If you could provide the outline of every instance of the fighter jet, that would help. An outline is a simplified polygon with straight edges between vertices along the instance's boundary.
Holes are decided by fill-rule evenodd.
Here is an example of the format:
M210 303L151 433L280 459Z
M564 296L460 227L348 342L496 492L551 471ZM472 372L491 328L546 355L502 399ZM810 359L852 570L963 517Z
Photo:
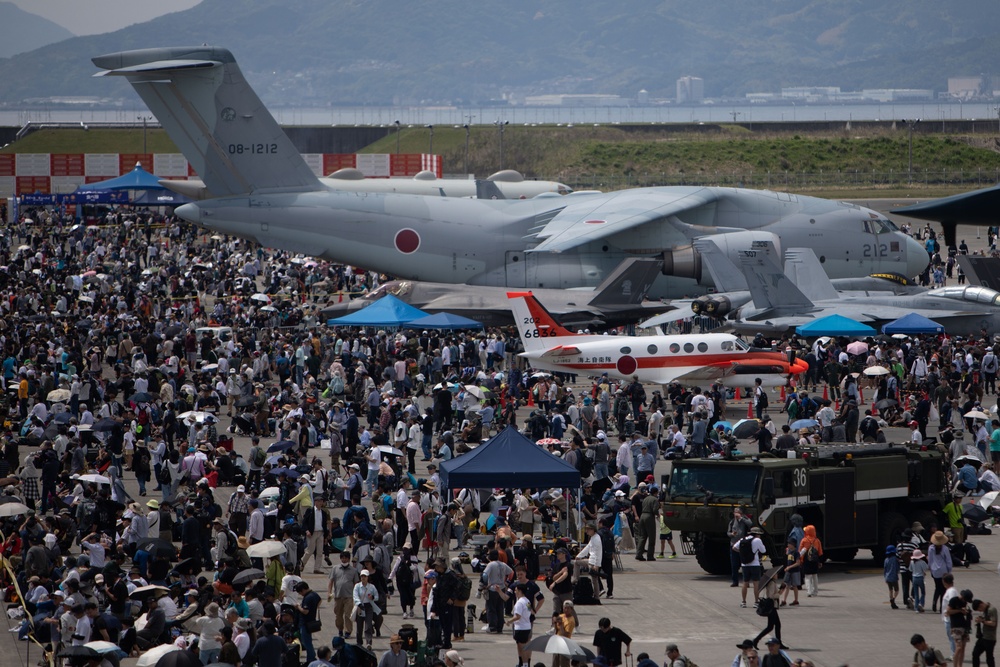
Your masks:
M220 47L201 46L145 49L94 57L101 75L123 76L129 81L200 176L213 198L178 207L177 215L211 230L251 239L263 245L364 267L406 279L490 286L561 289L598 286L627 256L656 257L662 261L661 276L649 294L654 298L702 294L712 287L692 242L708 237L732 260L754 241L768 240L780 247L812 247L818 251L830 277L862 276L876 271L917 275L929 261L922 247L876 211L851 204L776 192L728 188L682 187L641 188L607 193L544 194L527 200L474 199L337 191L318 179L247 83L230 51Z
M331 189L346 191L428 195L432 196L473 197L488 199L525 199L548 193L567 194L573 192L572 188L559 182L528 179L515 170L503 170L495 173L483 180L475 179L439 179L434 172L426 170L419 172L411 178L367 178L362 171L355 168L342 168L318 180ZM209 199L213 196L201 179L176 180L164 179L158 182L166 188L195 200Z
M791 260L784 270L778 265L776 248L762 241L741 257L741 267L748 289L702 298L703 308L693 310L722 317L726 328L741 333L778 334L834 313L877 327L908 314L916 312L943 325L948 333L954 335L978 334L981 330L996 331L1000 325L1000 292L981 286L957 285L928 290L887 276L851 281L846 288L839 289L825 275L812 249L790 249ZM643 328L658 326L688 314L679 309L640 323Z
M752 387L758 377L765 386L776 386L784 383L788 375L804 373L809 365L803 360L777 352L753 349L735 335L720 333L691 335L631 336L576 334L559 325L529 292L510 292L508 295L525 351L518 356L528 359L533 368L560 372L610 376L627 380L637 377L640 382L666 384L676 381L686 384L699 384L719 382L731 387Z
M670 308L666 303L644 300L659 271L659 260L630 258L619 267L596 289L555 290L551 289L533 290L533 294L563 326L597 330L629 324ZM432 313L445 312L456 314L481 322L486 326L508 326L514 323L506 288L398 280L384 283L367 296L325 307L322 312L323 319L339 317L366 307L389 294L424 311Z

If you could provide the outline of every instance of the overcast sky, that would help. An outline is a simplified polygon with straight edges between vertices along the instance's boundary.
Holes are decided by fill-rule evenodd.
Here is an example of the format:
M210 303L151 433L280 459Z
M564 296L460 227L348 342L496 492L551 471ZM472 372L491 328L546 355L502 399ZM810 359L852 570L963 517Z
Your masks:
M86 35L110 32L132 24L144 22L161 15L191 8L198 4L201 0L9 0L22 9L58 23L77 35Z

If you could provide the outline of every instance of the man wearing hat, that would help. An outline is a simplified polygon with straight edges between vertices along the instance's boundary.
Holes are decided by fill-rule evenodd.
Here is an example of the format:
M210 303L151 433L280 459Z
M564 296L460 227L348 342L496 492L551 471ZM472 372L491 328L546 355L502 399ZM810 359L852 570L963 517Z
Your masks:
M393 634L390 638L389 643L390 647L389 650L383 653L378 663L378 667L407 667L408 661L406 652L402 651L403 642L399 634Z

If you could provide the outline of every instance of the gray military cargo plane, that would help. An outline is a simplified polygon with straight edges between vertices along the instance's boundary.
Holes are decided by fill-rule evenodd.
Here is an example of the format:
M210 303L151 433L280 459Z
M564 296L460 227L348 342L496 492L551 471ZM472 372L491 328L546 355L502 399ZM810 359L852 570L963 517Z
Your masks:
M835 279L885 271L916 276L929 261L922 247L879 213L857 205L783 193L730 188L654 187L603 193L551 194L524 200L467 199L336 191L320 182L244 78L231 52L219 47L197 46L144 49L94 57L101 75L123 76L130 82L215 197L177 208L180 217L215 231L251 239L262 245L353 264L406 279L518 288L568 288L599 285L627 256L660 258L662 274L649 294L653 297L696 295L712 288L693 242L707 237L732 260L755 241L770 241L778 247L810 247L816 250L827 274Z
M811 321L836 313L857 321L879 326L914 312L941 323L952 336L978 334L983 329L994 332L1000 329L1000 293L982 286L956 285L930 290L910 284L896 276L874 276L846 281L832 281L826 277L814 252L807 248L789 248L784 270L778 263L776 249L768 242L760 242L741 256L740 269L745 279L745 287L741 290L708 296L686 302L679 309L650 319L639 325L645 328L658 326L692 314L707 314L722 318L725 328L741 333L779 334ZM714 264L721 264L720 275L730 276L735 267L724 266L729 259L716 255L707 260Z
M630 324L670 308L667 304L644 300L660 269L660 260L629 258L595 289L533 289L532 294L564 327L593 330ZM446 312L460 315L481 322L486 326L502 326L515 324L507 288L400 280L386 282L366 296L326 307L322 312L322 319L339 317L361 309L390 294L413 306L430 313Z

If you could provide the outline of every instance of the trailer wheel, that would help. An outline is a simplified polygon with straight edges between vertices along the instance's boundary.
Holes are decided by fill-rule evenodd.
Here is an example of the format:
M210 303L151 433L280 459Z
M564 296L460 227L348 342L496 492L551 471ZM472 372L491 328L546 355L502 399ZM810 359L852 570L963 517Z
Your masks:
M709 574L718 575L730 575L732 570L729 552L730 547L728 540L709 539L704 533L699 533L695 539L695 555L697 563Z
M885 551L887 546L897 544L900 540L903 531L907 529L910 525L902 514L890 511L882 514L880 518L881 523L880 528L878 546L872 550L873 559L879 563L885 556Z

